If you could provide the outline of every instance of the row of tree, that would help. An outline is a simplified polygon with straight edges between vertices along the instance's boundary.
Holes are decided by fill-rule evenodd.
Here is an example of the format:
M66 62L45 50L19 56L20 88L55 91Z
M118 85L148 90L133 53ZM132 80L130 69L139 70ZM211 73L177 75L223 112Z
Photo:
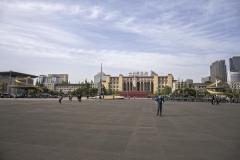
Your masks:
M92 86L93 82L89 83L86 79L84 83L83 81L80 85L80 87L73 91L68 91L67 95L71 95L75 96L80 95L85 95L94 96L98 93L98 89L96 88L92 88ZM44 93L48 93L52 95L62 95L64 94L62 90L58 91L53 91L46 88L44 88ZM37 81L36 82L36 86L44 87L43 86L43 84L42 84ZM36 89L35 91L35 95L37 93Z
M0 93L2 94L6 92L7 90L7 83L6 82L2 82L0 85Z

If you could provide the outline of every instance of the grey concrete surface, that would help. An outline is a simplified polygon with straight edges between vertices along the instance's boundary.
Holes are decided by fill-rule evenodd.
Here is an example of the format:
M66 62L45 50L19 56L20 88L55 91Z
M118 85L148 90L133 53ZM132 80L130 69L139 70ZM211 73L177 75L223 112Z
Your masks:
M157 107L154 101L149 99L125 100L104 100L100 102L97 100L84 100L82 102L63 100L61 106L56 99L0 99L0 160L24 160L28 159L45 160L80 160L84 159L103 160L107 159L112 160L116 159L137 160L153 159L174 160L235 160L240 158L240 104L221 104L218 106L207 103L189 102L166 102L163 106L163 116L161 117L156 115Z

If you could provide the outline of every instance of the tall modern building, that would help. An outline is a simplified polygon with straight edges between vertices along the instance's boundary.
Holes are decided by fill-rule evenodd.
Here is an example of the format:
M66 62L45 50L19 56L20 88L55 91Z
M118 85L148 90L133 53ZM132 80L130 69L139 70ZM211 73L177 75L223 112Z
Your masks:
M100 79L102 78L102 81L106 81L106 74L102 72L102 76L100 71L98 74L94 75L94 83L100 83Z
M217 76L221 77L223 83L227 82L227 73L226 69L225 60L221 60L213 62L211 66L210 67L210 73L211 81L214 82L215 80L215 76Z
M231 82L240 82L240 56L235 56L229 59L230 72L229 70L228 72L228 81Z
M60 84L60 80L60 79L62 79L57 76L52 76L48 77L45 75L40 75L37 79L38 82L42 84L45 83L51 83ZM64 80L63 80L61 81L66 81Z
M48 74L48 77L58 77L59 78L59 82L60 84L64 82L67 82L68 84L68 74ZM55 80L54 78L53 80ZM50 81L50 80L49 79L49 81Z
M229 59L230 72L240 72L240 56L235 56Z

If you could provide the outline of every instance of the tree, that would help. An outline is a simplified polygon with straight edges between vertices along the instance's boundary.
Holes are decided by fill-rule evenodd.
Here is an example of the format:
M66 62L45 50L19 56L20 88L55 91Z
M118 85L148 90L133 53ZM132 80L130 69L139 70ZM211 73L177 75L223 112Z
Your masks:
M69 91L68 90L67 95L72 95L72 93L73 92Z
M37 79L35 84L37 87L39 83Z
M55 92L51 90L50 90L47 92L51 95L55 95Z
M103 86L102 94L107 94L107 91L104 85Z
M210 81L206 81L203 83L213 83Z
M166 85L162 91L161 93L164 95L168 95L172 93L172 88L167 85Z
M60 88L60 95L64 94L62 90Z
M37 80L35 85L40 87L44 87L43 83L41 83Z
M7 82L2 82L0 85L0 90L3 95L4 91L5 93L7 89Z

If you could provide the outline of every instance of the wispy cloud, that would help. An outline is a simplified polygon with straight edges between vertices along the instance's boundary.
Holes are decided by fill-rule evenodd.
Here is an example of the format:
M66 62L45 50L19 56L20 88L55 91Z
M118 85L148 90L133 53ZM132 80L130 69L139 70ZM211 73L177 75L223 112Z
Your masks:
M109 1L108 3L93 1L59 1L55 2L43 1L1 1L0 24L0 53L7 57L17 55L21 55L19 64L27 59L39 58L52 60L52 63L63 63L71 69L70 65L82 67L88 66L93 71L103 61L105 66L110 72L114 68L115 72L110 74L118 75L121 70L128 72L134 70L154 70L160 74L166 74L170 73L178 75L180 74L186 78L192 78L196 81L209 73L209 67L212 62L219 59L227 59L238 54L240 49L240 28L240 9L240 2L232 0L220 2L216 0L204 1L191 1L187 0L170 2L166 0L153 0L149 1L138 1L134 3L130 1ZM58 62L53 61L58 58Z

